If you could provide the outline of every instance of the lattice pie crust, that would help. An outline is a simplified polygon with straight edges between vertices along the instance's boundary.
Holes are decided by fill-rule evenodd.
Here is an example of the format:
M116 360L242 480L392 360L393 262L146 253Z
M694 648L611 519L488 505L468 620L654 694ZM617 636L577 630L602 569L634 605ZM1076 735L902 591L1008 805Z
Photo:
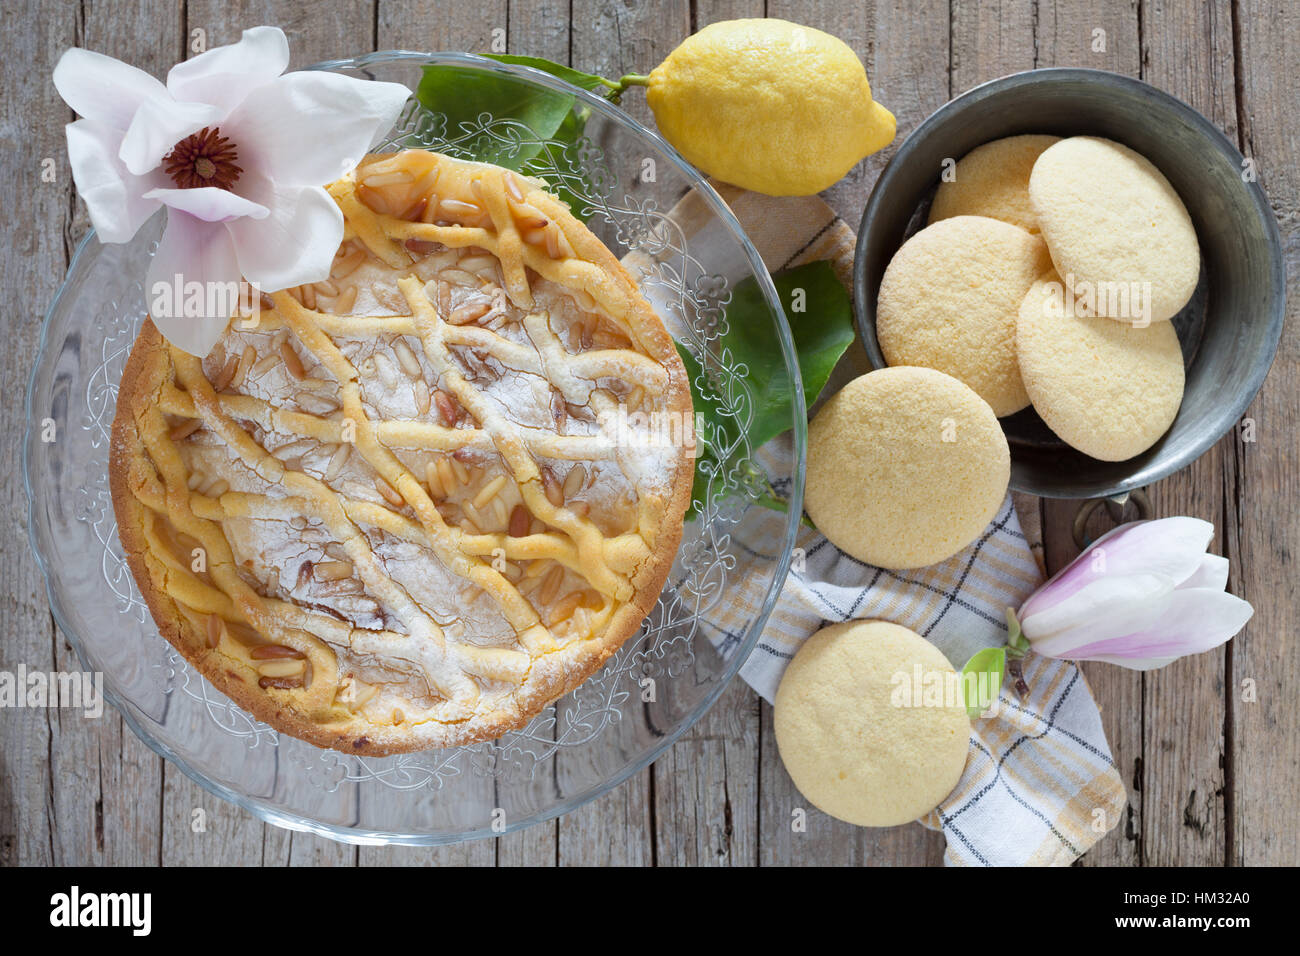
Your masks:
M692 410L685 372L664 326L610 251L538 183L500 168L414 150L372 156L329 189L345 216L345 237L328 280L264 296L258 323L236 316L216 349L202 361L174 348L146 321L123 376L113 433L111 483L120 534L133 573L163 634L213 684L258 718L314 744L374 755L474 743L519 727L598 668L638 627L660 593L679 541L693 470L685 443L664 441L651 424ZM631 430L611 435L610 420Z

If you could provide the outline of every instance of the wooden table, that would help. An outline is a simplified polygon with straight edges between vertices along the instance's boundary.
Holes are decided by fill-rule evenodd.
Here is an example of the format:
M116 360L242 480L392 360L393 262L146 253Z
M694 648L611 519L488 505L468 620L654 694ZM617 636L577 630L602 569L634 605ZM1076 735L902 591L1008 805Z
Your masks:
M864 59L878 97L898 115L900 140L930 112L978 82L1018 70L1055 65L1098 67L1143 78L1199 108L1254 160L1280 222L1289 261L1291 318L1270 377L1249 411L1256 440L1238 428L1188 469L1150 489L1156 515L1189 514L1215 522L1215 549L1232 559L1231 590L1253 602L1257 613L1245 632L1226 647L1146 676L1106 666L1085 668L1129 793L1128 817L1084 858L1084 865L1296 863L1300 824L1300 711L1289 698L1300 682L1296 603L1300 458L1295 430L1300 334L1293 319L1300 299L1300 146L1292 125L1300 94L1300 5L1251 0L1054 2L701 0L403 2L399 0L164 0L29 2L16 15L8 9L1 47L4 173L0 193L9 233L0 253L10 314L0 366L0 464L10 520L0 531L4 584L0 615L0 670L76 668L72 650L54 625L27 541L20 447L26 423L22 404L43 314L88 223L72 189L61 126L73 117L52 88L49 71L62 51L73 44L110 54L160 76L200 40L208 47L236 40L244 27L277 23L288 32L295 65L377 49L489 51L503 37L509 52L543 56L608 76L651 69L687 34L715 20L768 14L823 28L845 39ZM277 829L207 794L138 741L113 711L93 722L67 711L0 710L0 863L113 864L257 863L384 864L923 864L941 861L943 838L916 825L881 831L858 829L816 816L806 834L791 834L788 813L799 801L775 751L770 708L737 679L703 720L654 765L608 795L556 821L498 839L436 849L350 847ZM847 222L856 223L889 149L856 168L826 196ZM1073 503L1040 502L1048 564L1057 567L1075 552L1069 531ZM649 120L643 97L634 90L624 103L639 120ZM191 832L194 808L207 811L206 832Z

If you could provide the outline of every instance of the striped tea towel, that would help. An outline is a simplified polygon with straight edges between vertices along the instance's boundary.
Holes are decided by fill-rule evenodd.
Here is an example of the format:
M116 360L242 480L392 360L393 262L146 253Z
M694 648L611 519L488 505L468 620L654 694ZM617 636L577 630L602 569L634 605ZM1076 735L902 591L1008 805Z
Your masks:
M993 716L973 719L970 755L958 787L921 823L945 831L948 865L1069 865L1118 822L1127 799L1088 686L1075 664L1030 655L1023 668L1030 691L1022 700L1006 682ZM756 648L740 671L742 678L770 703L785 667L803 640L826 624L856 619L882 619L908 627L935 644L959 670L976 650L1006 643L1005 607L1018 607L1041 581L1041 571L1009 497L978 541L946 562L916 571L891 571L867 565L837 550L822 534L801 527L793 567ZM851 273L855 234L818 197L770 198L723 185L718 187L773 272L813 260L831 259L847 285ZM756 555L753 574L738 566L728 601L701 624L718 644L740 630L765 598L764 580L782 531L783 517L776 514L750 527L735 553ZM826 395L871 368L861 344L856 342L832 376ZM758 455L770 462L792 453L788 436L769 443Z

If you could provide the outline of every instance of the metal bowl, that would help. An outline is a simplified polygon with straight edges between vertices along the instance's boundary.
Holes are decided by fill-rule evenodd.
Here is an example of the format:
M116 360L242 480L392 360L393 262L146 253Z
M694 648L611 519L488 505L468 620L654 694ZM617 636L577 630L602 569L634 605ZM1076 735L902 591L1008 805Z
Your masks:
M859 334L875 368L886 366L875 333L875 308L880 281L892 256L907 237L924 226L945 160L957 160L982 143L1016 134L1097 135L1123 143L1147 157L1165 175L1182 198L1196 227L1202 256L1200 284L1187 307L1174 318L1187 369L1184 399L1172 427L1151 449L1125 462L1099 462L1057 440L1031 407L1001 421L1011 447L1011 488L1047 497L1074 498L1118 496L1158 480L1190 464L1233 427L1258 391L1272 362L1281 333L1285 307L1285 273L1278 228L1263 191L1240 152L1210 121L1181 101L1138 80L1103 71L1080 69L1044 69L1007 76L975 87L941 107L908 136L880 176L869 199L859 231L854 273L854 293Z

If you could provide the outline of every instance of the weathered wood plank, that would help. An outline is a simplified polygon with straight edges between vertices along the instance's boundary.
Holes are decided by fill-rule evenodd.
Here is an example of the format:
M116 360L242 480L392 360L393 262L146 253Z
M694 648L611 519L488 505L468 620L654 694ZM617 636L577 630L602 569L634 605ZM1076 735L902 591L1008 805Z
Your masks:
M0 445L4 508L9 515L26 516L21 437L29 424L22 403L39 337L40 319L60 281L69 259L71 186L61 127L73 117L52 87L44 70L33 70L30 63L54 63L63 50L80 41L80 12L69 5L52 14L30 0L20 13L28 48L22 56L9 49L0 64L4 96L0 104L0 145L8 158L7 175L0 179L0 199L11 224L10 241L0 247L0 275L20 308L8 324L13 346L0 353L0 424L11 439ZM7 744L0 749L0 865L47 865L62 861L54 846L58 824L54 794L64 784L50 760L56 714L39 709L7 708L0 710L0 734ZM0 605L0 628L7 637L0 649L0 669L14 675L20 665L49 672L55 665L55 637L42 580L28 543L25 519L0 525L0 555L7 570L4 598ZM52 157L56 182L42 183L42 162Z
M1126 0L1087 4L1039 2L1035 37L1037 54L1035 66L1083 66L1139 76L1141 58L1137 8ZM1084 865L1137 865L1140 861L1142 794L1138 788L1143 767L1142 710L1142 679L1139 674L1112 667L1084 667L1084 672L1098 705L1115 761L1129 791L1129 819L1100 841L1083 859ZM1057 570L1077 553L1071 537L1071 527L1079 502L1044 501L1044 542L1049 571Z
M893 4L735 0L613 5L584 0L569 3L504 0L473 8L393 0L342 0L328 10L304 0L161 0L24 9L23 55L6 57L0 132L17 174L0 183L0 200L22 226L0 255L7 286L43 308L66 268L68 245L86 223L72 198L60 128L69 116L43 73L24 67L33 58L51 64L69 44L89 45L162 74L188 47L192 29L202 28L208 46L234 41L245 26L276 22L288 31L296 65L379 47L490 50L496 29L506 29L509 52L543 55L612 76L651 69L690 30L721 19L769 12L844 36L865 60L877 96L899 116L900 139L942 101L981 80L1024 66L1077 64L1145 76L1190 102L1245 144L1279 213L1287 245L1294 319L1300 256L1300 157L1289 125L1298 81L1281 64L1295 62L1299 29L1296 11L1276 5L1218 0L1208 6L1111 1L1100 4L928 2L919 9ZM705 719L654 767L582 810L520 834L436 851L352 848L270 827L205 793L149 752L111 712L94 724L68 713L0 710L0 735L15 744L0 750L0 862L473 863L938 862L943 838L913 826L877 834L843 826L811 811L808 833L790 833L790 811L801 802L778 760L771 732L771 710L738 681ZM1112 667L1085 667L1130 793L1131 819L1090 853L1084 863L1203 862L1294 863L1294 828L1278 824L1300 817L1300 771L1278 749L1300 737L1300 722L1284 695L1299 675L1287 643L1297 624L1292 592L1299 451L1289 430L1300 345L1289 328L1269 381L1248 414L1257 423L1258 443L1227 438L1190 470L1151 489L1157 514L1194 513L1219 525L1216 547L1233 560L1231 589L1255 603L1258 616L1223 656L1205 655L1146 679ZM0 667L74 667L75 659L52 627L22 527L13 527L0 538L10 571L0 625L9 636ZM14 436L27 425L20 405L39 328L33 321L14 325L0 371L3 423ZM840 215L855 223L888 150L860 166L827 196ZM1056 568L1074 553L1068 530L1074 504L1047 502L1048 561ZM17 441L0 450L11 512L24 513ZM60 179L39 183L39 161L56 156ZM1233 88L1233 33L1241 49L1238 104ZM635 90L626 104L644 122L650 115ZM191 829L193 809L206 810L206 833ZM1244 680L1256 682L1257 702L1241 699ZM1224 711L1216 688L1226 681L1229 700Z
M1234 827L1228 862L1246 865L1295 864L1297 856L1296 820L1300 820L1300 764L1297 760L1300 720L1293 698L1300 681L1300 659L1295 650L1295 637L1300 627L1296 596L1297 544L1300 540L1300 457L1295 428L1296 396L1300 388L1300 143L1295 136L1294 111L1300 92L1295 66L1300 57L1300 11L1293 5L1252 2L1240 2L1236 17L1240 54L1238 72L1242 97L1240 119L1243 153L1258 162L1261 181L1277 214L1288 262L1288 316L1278 354L1262 392L1245 414L1256 423L1256 442L1235 444L1239 486L1231 490L1229 502L1237 562L1228 588L1254 603L1256 614L1243 633L1229 645L1231 694L1229 709L1234 747L1231 779L1235 787L1230 809ZM1247 680L1256 686L1254 696L1242 692Z
M1226 815L1224 785L1225 749L1225 671L1227 650L1182 660L1145 676L1143 770L1144 865L1221 865L1224 861ZM1192 104L1236 140L1236 121L1230 3L1226 0L1211 3L1169 5L1144 1L1142 8L1142 78ZM1220 530L1211 549L1223 553L1224 490L1235 483L1231 435L1178 474L1156 484L1151 490L1154 516L1187 515L1208 519Z
M67 710L56 715L51 746L51 768L58 782L53 800L58 823L55 842L56 852L64 861L151 864L160 859L161 835L158 830L162 801L163 763L126 727L116 711L109 709L99 721L87 721ZM87 3L81 8L82 28L76 44L111 53L152 73L161 74L180 55L180 4L157 7ZM57 665L60 670L77 670L80 665L62 633L58 634ZM79 200L71 230L78 238L89 226ZM66 147L61 141L54 152L60 166L66 168Z
M260 25L278 25L287 34L291 54L290 69L296 69L318 61L356 55L373 49L375 0L337 0L327 5L306 0L186 0L188 38L192 40L196 29L205 31L204 37L208 48L237 41L244 29Z
M502 52L493 48L493 44L504 45L507 37L508 7L506 0L495 0L471 4L450 4L427 0L378 0L376 49L405 49L423 51L462 51L475 53Z

